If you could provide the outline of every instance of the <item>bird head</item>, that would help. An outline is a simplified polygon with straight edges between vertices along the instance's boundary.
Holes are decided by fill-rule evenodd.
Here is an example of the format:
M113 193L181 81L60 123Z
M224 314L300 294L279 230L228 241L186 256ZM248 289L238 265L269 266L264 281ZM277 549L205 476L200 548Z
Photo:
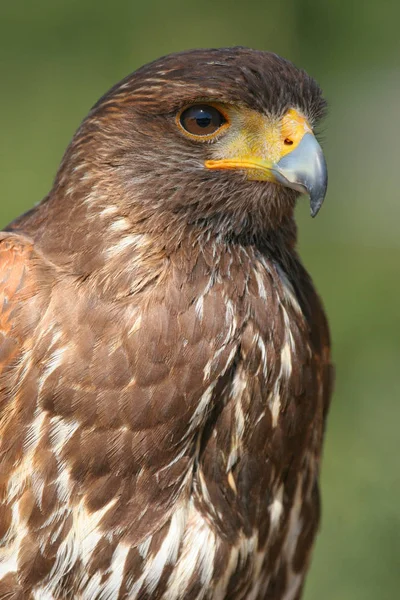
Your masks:
M115 202L124 203L125 214L131 206L140 222L156 223L161 227L195 224L222 232L264 231L278 227L293 211L296 199L302 193L309 194L312 216L316 215L323 201L327 185L327 170L322 150L315 136L315 127L325 110L325 103L317 83L303 71L274 54L242 48L198 50L169 55L141 68L111 89L94 107L78 132L66 156L59 180L65 175L84 176L87 186L91 172L102 190L114 190Z

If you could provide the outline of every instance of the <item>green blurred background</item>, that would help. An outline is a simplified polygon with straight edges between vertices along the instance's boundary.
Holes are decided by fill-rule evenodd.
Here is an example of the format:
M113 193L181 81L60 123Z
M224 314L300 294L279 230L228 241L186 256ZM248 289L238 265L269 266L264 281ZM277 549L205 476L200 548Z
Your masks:
M0 128L1 226L37 202L47 193L66 145L90 106L115 82L144 63L170 52L195 47L243 45L276 51L310 72L320 83L331 106L323 138L331 178L326 202L317 219L311 221L305 200L298 207L301 253L324 299L331 324L337 373L336 391L330 415L323 470L323 521L305 594L305 600L392 600L400 597L400 481L399 477L400 323L398 300L400 289L400 199L396 183L400 169L400 47L399 36L400 4L383 0L345 1L302 0L266 1L100 0L2 0L0 8Z

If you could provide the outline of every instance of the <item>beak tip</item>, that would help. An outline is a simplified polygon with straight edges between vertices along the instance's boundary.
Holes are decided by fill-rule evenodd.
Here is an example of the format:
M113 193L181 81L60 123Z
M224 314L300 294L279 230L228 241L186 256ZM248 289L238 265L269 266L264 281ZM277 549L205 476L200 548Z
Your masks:
M311 218L315 218L320 210L324 200L325 194L316 199L311 197L310 202L310 208Z
M314 218L316 217L322 205L322 200L321 200L317 202L310 202L310 209L311 217Z

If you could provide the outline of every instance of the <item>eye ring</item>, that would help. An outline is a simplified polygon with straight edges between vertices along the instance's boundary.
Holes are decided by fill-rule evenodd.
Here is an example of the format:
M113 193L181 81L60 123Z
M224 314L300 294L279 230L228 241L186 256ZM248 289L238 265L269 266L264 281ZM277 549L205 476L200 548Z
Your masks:
M190 105L185 107L177 114L176 121L180 129L189 137L198 141L206 141L212 139L229 125L228 119L224 113L220 108L208 103L200 103Z

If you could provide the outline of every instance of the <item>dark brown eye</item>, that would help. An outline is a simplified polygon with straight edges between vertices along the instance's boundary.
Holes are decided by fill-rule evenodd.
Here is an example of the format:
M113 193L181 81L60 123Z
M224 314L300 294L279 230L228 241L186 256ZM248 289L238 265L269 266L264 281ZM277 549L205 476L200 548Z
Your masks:
M180 122L183 128L192 135L201 136L207 136L216 132L226 121L223 115L214 107L207 105L195 105L186 109L180 116Z

